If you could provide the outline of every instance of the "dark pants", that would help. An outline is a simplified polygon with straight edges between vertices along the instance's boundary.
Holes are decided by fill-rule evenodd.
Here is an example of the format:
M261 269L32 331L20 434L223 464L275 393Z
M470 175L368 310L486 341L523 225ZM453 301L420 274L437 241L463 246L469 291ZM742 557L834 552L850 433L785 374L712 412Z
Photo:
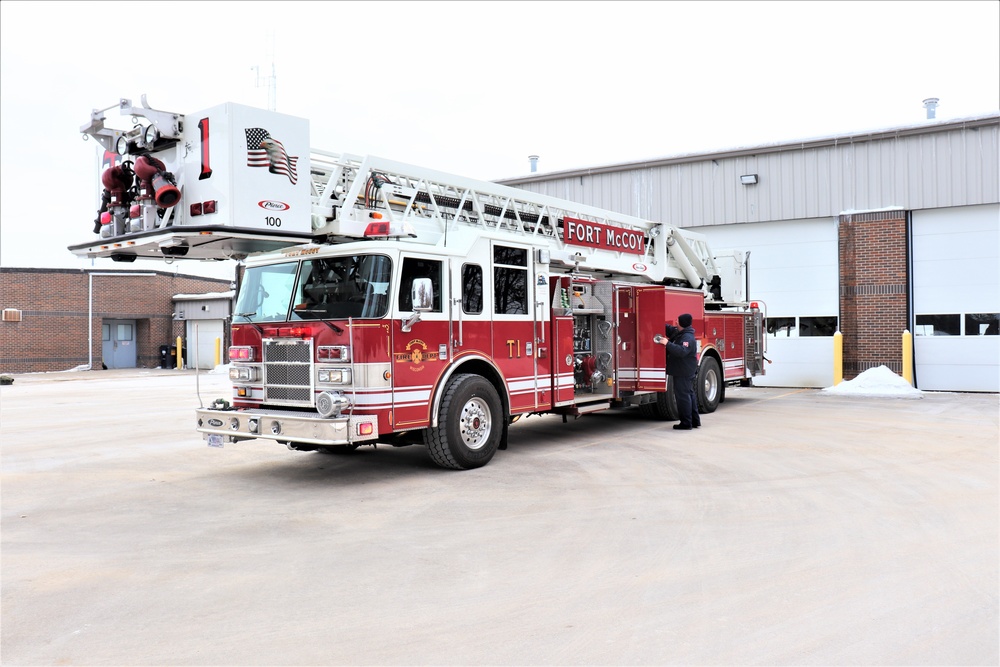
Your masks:
M700 425L700 419L697 405L697 401L694 390L695 377L687 378L683 378L676 376L672 376L675 396L681 425L691 427Z

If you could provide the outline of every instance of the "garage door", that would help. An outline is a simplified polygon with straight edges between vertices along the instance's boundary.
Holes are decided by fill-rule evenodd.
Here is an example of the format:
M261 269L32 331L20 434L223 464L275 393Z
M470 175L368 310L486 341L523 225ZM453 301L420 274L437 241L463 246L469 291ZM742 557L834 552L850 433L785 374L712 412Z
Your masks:
M838 245L836 219L802 220L700 227L693 230L706 236L716 252L731 249L749 252L749 299L764 302L768 325L767 358L773 362L765 365L766 376L753 379L756 386L803 387L825 387L833 384L833 335L838 329L839 302Z
M224 320L188 320L186 327L186 345L188 357L184 362L188 368L211 369L215 367L216 342L218 338L220 349L220 363L225 363L225 353Z
M1000 205L983 205L912 212L915 381L918 388L925 390L1000 392L1000 243Z

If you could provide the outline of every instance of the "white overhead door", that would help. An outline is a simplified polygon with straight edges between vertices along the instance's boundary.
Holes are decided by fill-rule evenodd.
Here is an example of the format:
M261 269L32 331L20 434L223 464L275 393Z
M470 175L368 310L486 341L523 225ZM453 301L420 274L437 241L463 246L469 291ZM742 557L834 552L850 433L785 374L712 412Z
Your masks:
M1000 392L1000 205L981 205L912 212L912 238L915 377L917 387L924 390Z
M773 362L765 365L766 376L753 379L756 386L824 387L833 385L833 334L839 329L839 288L837 220L832 218L699 227L692 230L707 236L715 252L732 249L749 252L749 300L762 302L766 307L768 330L766 357Z
M224 320L188 320L186 326L187 341L186 346L188 358L183 361L188 368L211 369L215 368L215 360L217 340L220 350L220 364L225 362L225 349L221 346L225 345L224 328Z

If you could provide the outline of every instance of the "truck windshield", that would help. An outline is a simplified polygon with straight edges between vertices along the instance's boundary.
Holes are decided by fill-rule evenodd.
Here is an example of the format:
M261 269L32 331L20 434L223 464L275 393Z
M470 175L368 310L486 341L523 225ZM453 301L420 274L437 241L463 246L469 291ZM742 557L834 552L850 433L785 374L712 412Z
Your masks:
M355 318L382 318L388 312L391 262L388 257L380 255L352 255L307 260L256 267L247 270L237 303L234 321L245 322Z

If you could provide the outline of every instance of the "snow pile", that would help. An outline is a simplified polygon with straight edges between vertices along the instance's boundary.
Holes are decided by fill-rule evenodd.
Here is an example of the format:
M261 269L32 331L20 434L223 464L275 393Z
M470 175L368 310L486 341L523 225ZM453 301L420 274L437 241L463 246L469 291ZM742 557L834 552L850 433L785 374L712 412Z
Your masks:
M867 370L852 380L842 382L838 385L821 389L823 393L833 395L871 397L913 398L923 398L923 392L913 387L904 379L882 364L881 366Z
M215 374L228 375L230 367L230 364L223 364L216 366L207 373L209 374Z

